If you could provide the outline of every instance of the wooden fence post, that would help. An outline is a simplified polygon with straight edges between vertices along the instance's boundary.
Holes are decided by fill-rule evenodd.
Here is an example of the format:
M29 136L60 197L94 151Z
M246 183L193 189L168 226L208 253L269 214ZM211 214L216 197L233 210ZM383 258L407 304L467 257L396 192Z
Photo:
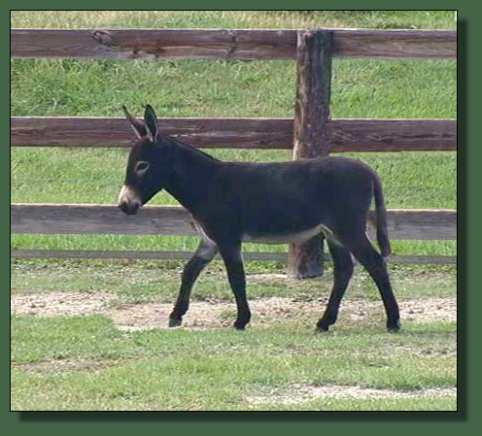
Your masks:
M317 31L297 31L297 77L294 126L294 140L293 159L306 158L311 158L328 155L330 150L327 123L330 117L329 103L330 99L332 47L332 31L315 30ZM300 279L320 276L323 272L323 236L317 236L301 244L291 244L288 261L290 275Z

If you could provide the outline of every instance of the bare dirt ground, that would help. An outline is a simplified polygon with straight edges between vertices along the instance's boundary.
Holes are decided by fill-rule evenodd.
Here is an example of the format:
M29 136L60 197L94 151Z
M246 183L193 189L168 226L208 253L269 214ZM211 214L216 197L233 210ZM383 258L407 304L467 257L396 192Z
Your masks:
M247 401L250 406L258 408L264 404L269 405L275 404L288 405L300 404L309 401L320 399L341 399L354 398L361 399L374 398L379 399L383 398L388 399L413 399L426 397L430 398L435 396L440 397L455 397L457 393L456 387L448 388L430 388L411 391L404 391L392 389L382 389L368 388L352 385L331 385L317 386L298 384L294 384L280 389L275 389L266 394L247 397Z
M116 295L107 293L60 292L58 293L45 293L17 296L13 295L11 299L11 314L20 315L45 316L68 316L100 313L110 317L120 330L144 330L167 327L167 320L172 308L172 304L162 303L113 304ZM326 300L294 302L291 298L274 297L250 301L253 317L250 326L258 326L271 324L284 320L301 320L312 319L314 324L321 315L326 305ZM402 320L417 323L438 322L456 322L456 298L431 298L404 300L399 301ZM189 311L184 318L183 325L188 328L217 328L231 325L235 316L235 304L224 302L192 302ZM383 306L380 300L347 299L342 302L340 317L347 317L354 321L368 321L375 314L383 314Z

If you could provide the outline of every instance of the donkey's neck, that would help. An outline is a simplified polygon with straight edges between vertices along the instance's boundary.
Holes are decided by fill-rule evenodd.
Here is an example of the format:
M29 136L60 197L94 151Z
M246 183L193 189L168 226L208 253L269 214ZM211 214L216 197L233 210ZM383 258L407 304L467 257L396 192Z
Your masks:
M172 173L165 188L178 202L191 212L195 212L205 201L208 194L208 186L210 178L213 176L221 162L202 152L184 144L175 144L173 147L173 152Z

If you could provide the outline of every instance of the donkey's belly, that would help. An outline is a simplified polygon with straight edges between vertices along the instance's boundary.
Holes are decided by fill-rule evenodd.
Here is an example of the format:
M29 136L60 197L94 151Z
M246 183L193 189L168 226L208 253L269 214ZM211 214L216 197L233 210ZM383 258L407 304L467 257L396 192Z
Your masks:
M273 244L290 243L302 243L315 236L323 232L328 239L335 239L331 230L323 224L318 225L308 229L296 232L290 233L268 234L254 234L244 233L242 239L246 242L273 243Z

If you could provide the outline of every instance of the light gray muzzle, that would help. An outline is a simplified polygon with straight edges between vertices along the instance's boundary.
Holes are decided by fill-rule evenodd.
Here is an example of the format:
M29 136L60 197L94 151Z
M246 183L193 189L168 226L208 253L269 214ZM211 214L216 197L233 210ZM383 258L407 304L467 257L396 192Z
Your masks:
M119 195L118 202L118 206L122 211L128 215L132 215L136 214L139 208L142 204L139 196L135 190L131 187L127 185L123 185L123 186Z

